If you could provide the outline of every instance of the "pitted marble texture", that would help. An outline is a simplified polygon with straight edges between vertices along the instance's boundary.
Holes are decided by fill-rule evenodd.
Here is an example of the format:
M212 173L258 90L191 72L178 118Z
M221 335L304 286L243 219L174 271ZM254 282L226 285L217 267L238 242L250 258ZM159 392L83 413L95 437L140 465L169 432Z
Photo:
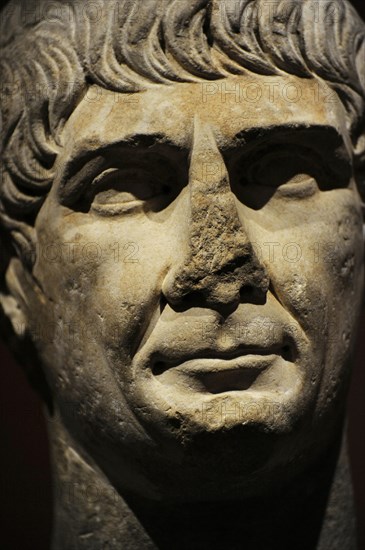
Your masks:
M355 548L355 526L345 444L339 454L355 339L364 288L365 26L347 0L315 3L310 0L172 0L100 1L96 10L89 2L13 2L2 12L1 55L2 104L0 215L2 247L0 309L5 336L46 403L55 481L54 549L158 549L339 550Z

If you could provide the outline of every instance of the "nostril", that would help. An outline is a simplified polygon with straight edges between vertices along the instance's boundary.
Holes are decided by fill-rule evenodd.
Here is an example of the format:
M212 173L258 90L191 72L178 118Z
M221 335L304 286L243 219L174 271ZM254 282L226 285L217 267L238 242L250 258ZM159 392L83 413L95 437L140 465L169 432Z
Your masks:
M160 375L166 370L166 366L164 362L160 361L157 361L153 366L152 371L155 376L159 376Z
M183 299L185 303L190 304L199 304L203 302L204 300L204 296L202 292L195 290L197 291L191 291L189 294L185 295Z
M294 358L293 355L292 349L291 349L290 345L285 345L282 349L282 356L284 360L292 362Z
M163 294L160 298L160 313L161 315L164 310L167 304L167 301L164 295Z
M254 295L255 289L250 285L249 285L242 287L240 290L240 297L243 298L251 297Z
M266 302L267 294L260 289L255 287L251 285L246 285L240 289L240 296L241 302L246 302L258 305L264 305Z
M206 297L201 291L195 290L178 297L173 296L170 300L168 300L173 307L175 311L184 311L190 308L197 307L207 307L206 301Z

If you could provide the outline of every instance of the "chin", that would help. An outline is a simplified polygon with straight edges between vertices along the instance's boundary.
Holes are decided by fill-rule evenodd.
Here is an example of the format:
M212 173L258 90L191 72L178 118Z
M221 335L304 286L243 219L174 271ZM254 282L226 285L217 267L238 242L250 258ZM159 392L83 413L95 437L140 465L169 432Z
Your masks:
M277 487L278 479L289 481L308 465L308 454L303 460L303 447L298 448L298 439L294 437L265 432L265 426L244 426L240 425L227 431L222 430L213 432L203 431L192 436L188 433L185 441L173 449L167 447L169 454L163 453L150 456L143 469L147 482L141 489L140 496L158 500L165 500L178 502L228 500L251 498L270 492ZM149 487L149 494L146 493L145 487Z
M144 479L136 493L145 498L181 502L227 500L254 498L277 489L279 479L281 485L287 483L307 469L325 451L331 442L331 438L327 438L330 430L325 431L313 429L311 414L303 415L303 401L288 404L285 414L278 409L275 417L271 410L269 415L253 416L240 421L222 422L204 422L194 416L172 415L162 410L154 413L153 422L149 414L149 425L143 424L154 444L146 447L141 470Z

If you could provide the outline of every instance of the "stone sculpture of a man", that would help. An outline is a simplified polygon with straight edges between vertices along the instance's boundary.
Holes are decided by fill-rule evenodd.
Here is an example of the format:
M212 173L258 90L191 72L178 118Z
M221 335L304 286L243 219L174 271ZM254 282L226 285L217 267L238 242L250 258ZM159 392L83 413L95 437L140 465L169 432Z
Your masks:
M348 1L276 0L113 0L74 2L11 2L2 14L1 63L1 303L4 330L10 344L28 369L46 404L54 466L55 492L54 549L320 549L355 549L351 497L344 457L335 470L344 417L344 404L364 283L364 253L362 199L364 188L365 26Z

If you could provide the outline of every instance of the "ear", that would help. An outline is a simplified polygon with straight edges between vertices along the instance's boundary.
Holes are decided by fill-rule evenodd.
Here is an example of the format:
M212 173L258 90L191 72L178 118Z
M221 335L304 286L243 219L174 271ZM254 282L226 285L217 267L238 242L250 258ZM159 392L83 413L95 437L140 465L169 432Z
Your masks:
M364 241L365 239L365 134L362 134L358 140L356 146L354 150L354 167L355 177L357 185L360 195L362 199L363 219L363 229Z
M32 334L30 313L35 310L35 301L44 300L43 295L28 271L17 257L12 257L8 264L3 282L0 288L0 327L2 335L17 361L24 369L30 383L40 394L43 400L47 405L50 412L52 412L52 404L51 393L42 369L34 340L34 334Z
M29 315L33 305L35 296L39 297L40 293L36 289L34 282L27 270L18 258L14 257L10 259L5 272L4 282L0 291L0 305L2 309L2 313L9 322L16 337L22 339L25 333L30 330Z

